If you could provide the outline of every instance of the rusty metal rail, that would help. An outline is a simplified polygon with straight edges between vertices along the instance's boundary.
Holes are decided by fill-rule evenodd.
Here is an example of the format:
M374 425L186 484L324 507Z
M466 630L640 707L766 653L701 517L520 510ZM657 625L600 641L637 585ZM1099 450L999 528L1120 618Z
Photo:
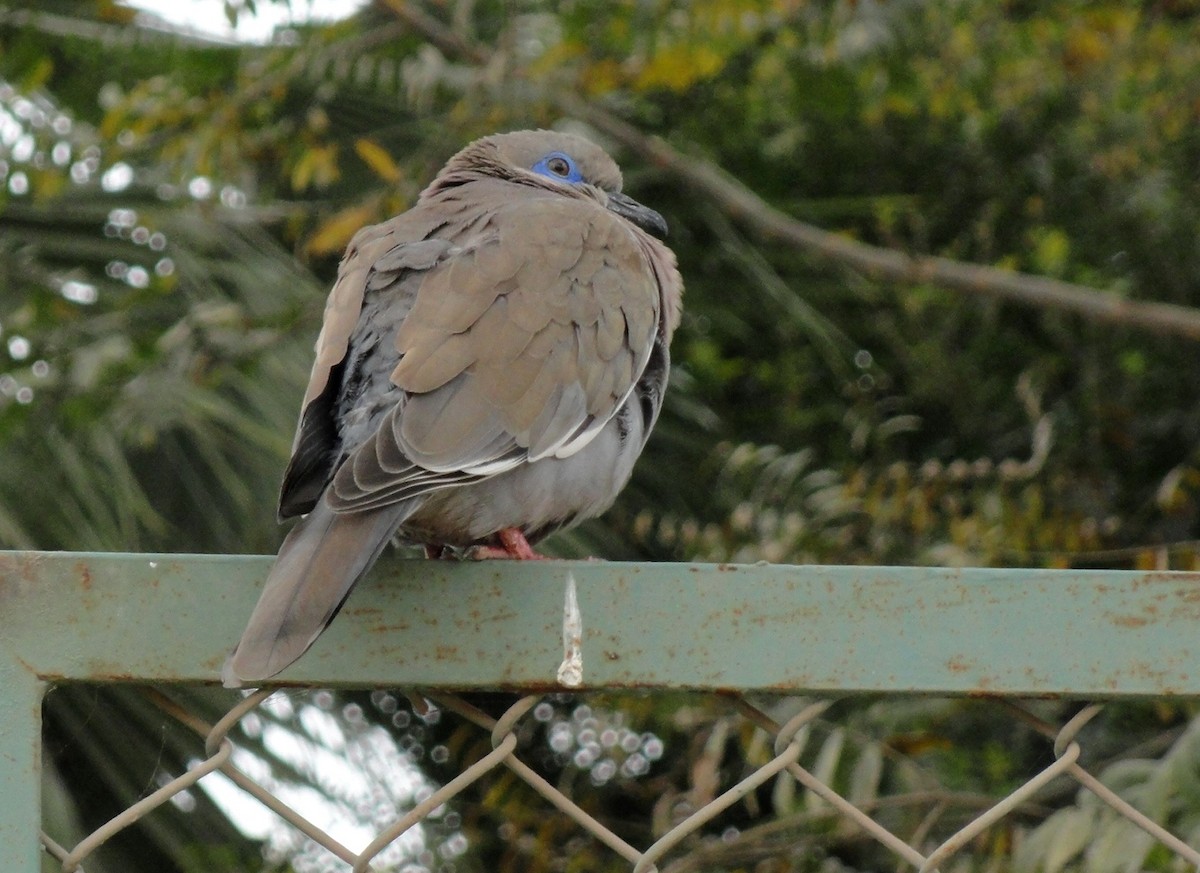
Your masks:
M1196 627L1200 626L1200 577L1191 573L705 565L566 562L453 564L402 560L381 565L310 653L281 678L284 683L332 687L503 688L537 692L563 689L635 688L843 693L1046 695L1098 698L1200 694ZM261 697L248 698L207 733L206 756L182 776L71 850L38 835L40 703L47 686L57 680L213 683L251 607L270 561L269 557L0 553L0 683L5 697L0 716L0 869L21 873L38 870L43 846L70 871L109 835L218 768L233 776L228 731ZM1046 780L1065 774L1193 865L1200 854L1151 822L1079 767L1074 738L1091 709L1058 730L1053 764L939 846L920 847L881 828L799 764L802 728L820 709L807 710L780 726L743 701L743 714L776 739L773 759L645 850L629 846L536 776L513 752L513 727L537 698L528 698L495 723L445 697L440 702L491 731L494 751L435 795L439 803L498 765L512 769L642 873L699 827L756 785L785 771L916 868L932 871ZM422 816L416 809L357 853L335 844L327 847L358 870L369 870L371 857ZM305 827L298 814L277 809L289 822Z

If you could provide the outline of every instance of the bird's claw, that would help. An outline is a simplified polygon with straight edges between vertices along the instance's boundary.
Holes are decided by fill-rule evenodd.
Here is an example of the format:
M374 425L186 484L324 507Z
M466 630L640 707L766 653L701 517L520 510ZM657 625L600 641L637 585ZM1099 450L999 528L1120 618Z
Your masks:
M500 559L519 560L545 560L546 556L540 554L533 549L519 528L507 528L498 532L497 536L500 545L483 544L474 546L466 551L465 556L472 560Z

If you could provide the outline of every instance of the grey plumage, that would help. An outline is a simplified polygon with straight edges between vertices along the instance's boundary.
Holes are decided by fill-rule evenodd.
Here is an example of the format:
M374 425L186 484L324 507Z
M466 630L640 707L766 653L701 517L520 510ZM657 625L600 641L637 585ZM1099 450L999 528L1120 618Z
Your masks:
M660 410L669 367L669 341L679 319L682 285L672 253L654 237L667 231L661 216L620 193L621 172L601 149L580 137L549 131L525 131L479 139L453 157L408 213L360 231L351 242L330 295L280 501L280 518L303 515L286 539L224 678L229 686L255 682L278 673L308 649L392 536L433 547L477 548L514 557L530 556L528 543L605 510L627 481Z

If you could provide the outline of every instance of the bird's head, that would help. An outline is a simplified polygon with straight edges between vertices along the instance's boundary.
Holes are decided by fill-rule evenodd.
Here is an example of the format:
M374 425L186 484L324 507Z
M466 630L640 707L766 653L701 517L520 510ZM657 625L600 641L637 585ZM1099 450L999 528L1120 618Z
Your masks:
M465 176L485 175L546 189L566 191L590 197L653 236L663 240L667 234L667 224L660 214L622 193L622 174L614 160L599 146L580 136L559 131L536 130L496 134L473 142L451 158L426 194L458 183Z

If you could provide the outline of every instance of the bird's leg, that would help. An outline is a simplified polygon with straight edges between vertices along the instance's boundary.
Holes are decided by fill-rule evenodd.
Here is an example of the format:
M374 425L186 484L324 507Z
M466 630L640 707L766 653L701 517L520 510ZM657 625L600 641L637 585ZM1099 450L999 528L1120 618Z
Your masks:
M476 559L545 560L544 556L535 551L519 528L511 527L500 530L497 534L500 546L480 545L473 547L470 551L470 557Z
M436 545L426 544L423 546L426 559L433 560L445 558L449 557L449 551L447 547L443 545Z
M545 557L534 550L528 542L526 538L519 528L512 527L501 530L498 534L501 544L510 557L520 560L541 560Z

